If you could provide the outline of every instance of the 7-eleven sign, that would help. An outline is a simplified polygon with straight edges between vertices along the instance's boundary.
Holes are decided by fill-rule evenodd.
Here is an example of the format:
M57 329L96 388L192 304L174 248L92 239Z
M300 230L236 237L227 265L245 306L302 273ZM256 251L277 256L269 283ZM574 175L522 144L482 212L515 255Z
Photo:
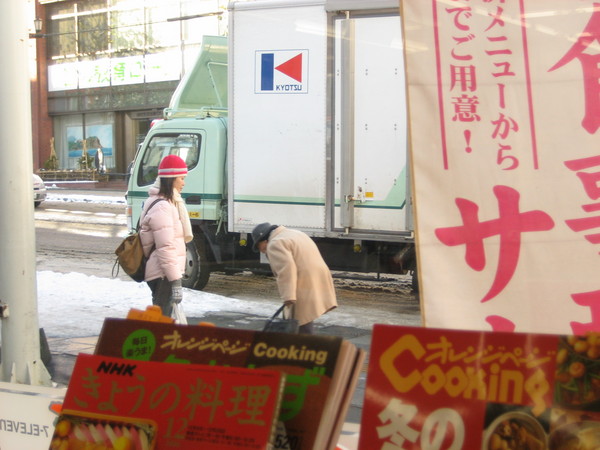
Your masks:
M272 50L270 51L257 51L255 63L255 93L285 93L289 94L308 93L308 50Z

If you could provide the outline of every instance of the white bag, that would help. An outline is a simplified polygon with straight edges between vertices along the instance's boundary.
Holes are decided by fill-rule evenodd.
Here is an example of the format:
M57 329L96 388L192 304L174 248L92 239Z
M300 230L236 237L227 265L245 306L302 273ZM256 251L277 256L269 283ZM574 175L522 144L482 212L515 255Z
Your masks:
M174 303L173 306L172 316L175 320L175 323L187 325L188 324L187 319L183 311L183 309L180 303Z

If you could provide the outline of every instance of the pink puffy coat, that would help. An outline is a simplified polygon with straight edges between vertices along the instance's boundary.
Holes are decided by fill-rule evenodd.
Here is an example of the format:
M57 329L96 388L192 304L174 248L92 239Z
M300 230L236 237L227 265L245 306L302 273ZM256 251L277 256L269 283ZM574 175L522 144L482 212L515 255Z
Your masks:
M279 292L281 297L284 301L295 300L295 317L301 325L311 322L323 314L337 307L335 290L330 270L324 261L314 241L306 233L280 226L272 231L268 239L266 253L272 270L276 278Z
M179 214L176 206L167 200L159 201L146 213L147 209L158 197L158 189L153 187L149 191L150 197L145 201L142 216L140 236L145 255L149 254L153 244L157 245L146 264L145 282L161 277L165 277L170 281L180 279L185 270L186 254L186 248L182 223L179 218Z

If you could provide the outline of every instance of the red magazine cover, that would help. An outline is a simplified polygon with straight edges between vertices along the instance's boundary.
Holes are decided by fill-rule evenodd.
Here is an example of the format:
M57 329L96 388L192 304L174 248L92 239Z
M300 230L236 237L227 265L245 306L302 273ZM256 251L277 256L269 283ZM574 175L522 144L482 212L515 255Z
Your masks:
M281 399L284 377L280 372L269 370L209 366L193 364L174 364L143 361L135 361L103 356L80 354L77 359L63 404L64 410L56 426L50 449L141 450L174 448L182 450L203 449L221 450L228 449L271 449Z
M591 333L585 336L565 336L536 334L466 331L381 325L374 325L359 439L359 449L389 448L408 449L540 449L600 449L600 333Z
M334 449L363 363L364 352L349 342L338 337L328 336L262 332L249 330L173 324L126 319L106 318L95 349L95 354L138 360L231 366L275 370L285 374L286 379L275 440L275 449L296 450L319 450Z

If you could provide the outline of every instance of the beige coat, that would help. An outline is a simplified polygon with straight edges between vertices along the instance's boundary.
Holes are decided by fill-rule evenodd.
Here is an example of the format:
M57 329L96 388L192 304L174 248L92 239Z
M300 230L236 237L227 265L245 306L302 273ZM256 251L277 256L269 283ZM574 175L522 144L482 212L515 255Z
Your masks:
M295 318L299 319L299 324L303 325L314 320L328 311L337 307L336 295L330 270L324 261L314 241L306 233L280 226L271 232L267 244L266 253L272 270L276 278L280 296L284 301L295 300Z

